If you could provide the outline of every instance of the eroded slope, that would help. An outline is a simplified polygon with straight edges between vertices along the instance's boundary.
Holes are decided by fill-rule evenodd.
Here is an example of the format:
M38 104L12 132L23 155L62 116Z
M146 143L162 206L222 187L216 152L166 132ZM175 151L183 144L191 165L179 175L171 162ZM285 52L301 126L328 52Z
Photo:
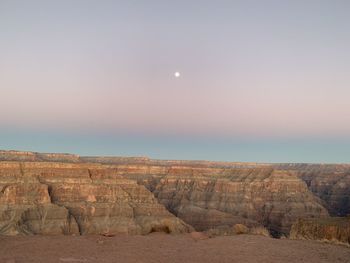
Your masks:
M153 160L146 157L84 157L68 154L47 154L11 151L0 151L0 232L8 234L21 233L65 233L69 234L76 233L86 234L93 233L102 233L109 234L122 232L133 233L146 233L154 231L183 232L191 229L185 222L198 230L205 230L242 224L249 226L265 226L274 234L289 234L290 226L300 218L321 218L328 217L328 211L333 215L347 215L350 210L350 165L271 164L210 162L202 161L169 161Z
M116 173L115 169L92 164L72 164L36 162L0 162L0 234L7 234L109 234L120 233L143 234L155 231L160 231L180 233L189 231L190 227L167 211L145 187L138 185L135 181L120 177Z

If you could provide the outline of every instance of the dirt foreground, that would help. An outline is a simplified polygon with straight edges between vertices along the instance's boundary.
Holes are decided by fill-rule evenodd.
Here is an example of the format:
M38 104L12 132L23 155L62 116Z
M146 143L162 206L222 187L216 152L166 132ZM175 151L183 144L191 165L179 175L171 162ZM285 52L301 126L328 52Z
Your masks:
M0 236L0 262L8 263L33 262L37 263L46 262L97 262L101 263L108 262L138 263L145 262L195 262L207 263L221 262L306 262L310 263L329 262L350 262L350 248L343 246L327 244L318 242L268 238L262 236L242 235L219 237L207 239L189 234L183 235L170 235L159 233L155 233L145 236L127 236L123 235L111 237L97 236L32 236L10 237Z

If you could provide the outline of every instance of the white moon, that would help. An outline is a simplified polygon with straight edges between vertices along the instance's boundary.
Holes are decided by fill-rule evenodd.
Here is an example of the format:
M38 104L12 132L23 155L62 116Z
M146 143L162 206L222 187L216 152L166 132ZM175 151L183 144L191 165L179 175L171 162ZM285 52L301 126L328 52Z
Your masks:
M180 73L179 72L175 72L174 75L176 78L180 77Z

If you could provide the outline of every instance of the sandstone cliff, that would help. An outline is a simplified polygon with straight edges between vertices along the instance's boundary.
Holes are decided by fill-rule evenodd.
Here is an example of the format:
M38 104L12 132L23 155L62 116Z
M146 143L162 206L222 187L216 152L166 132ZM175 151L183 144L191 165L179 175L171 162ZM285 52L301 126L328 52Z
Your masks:
M138 179L140 184L144 184L168 210L192 226L197 230L201 231L224 226L228 227L238 223L244 224L248 226L255 226L262 225L268 228L272 233L277 235L281 233L288 234L290 227L298 218L311 217L324 217L328 215L327 211L321 204L320 200L309 191L305 183L294 174L290 172L275 170L271 168L250 168L244 169L240 168L224 169L215 168L171 167L162 175L142 175L132 176L132 173L125 173L126 177Z
M238 223L253 228L267 227L273 235L288 234L291 226L300 218L321 218L328 217L328 211L333 215L346 215L350 209L350 171L350 165L269 164L211 162L203 161L169 161L153 160L146 157L84 157L68 154L47 154L12 151L0 151L0 233L7 234L23 233L68 234L87 234L91 233L110 234L123 232L132 233L148 233L153 231L178 232L191 231L191 226L200 231L215 229L231 228Z
M20 163L16 162L0 162L0 234L10 234L109 234L121 233L144 234L154 231L161 231L178 233L188 232L191 228L166 210L145 187L139 185L134 181L117 176L114 169L105 168L98 165L94 165L35 162Z
M278 169L282 169L296 172L298 177L305 181L309 189L318 197L323 200L323 204L332 216L345 216L350 214L350 164L287 164L285 165L279 165Z

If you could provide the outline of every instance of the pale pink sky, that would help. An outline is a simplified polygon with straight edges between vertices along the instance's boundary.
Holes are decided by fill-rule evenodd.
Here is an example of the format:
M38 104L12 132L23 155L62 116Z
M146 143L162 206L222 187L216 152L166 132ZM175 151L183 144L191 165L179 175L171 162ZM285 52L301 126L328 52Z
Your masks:
M331 1L223 1L142 1L131 3L127 1L5 1L0 1L0 121L2 130L31 130L70 133L112 134L129 133L147 135L195 137L199 136L231 138L349 138L350 130L350 2L341 0ZM180 78L173 77L176 70L182 74Z

